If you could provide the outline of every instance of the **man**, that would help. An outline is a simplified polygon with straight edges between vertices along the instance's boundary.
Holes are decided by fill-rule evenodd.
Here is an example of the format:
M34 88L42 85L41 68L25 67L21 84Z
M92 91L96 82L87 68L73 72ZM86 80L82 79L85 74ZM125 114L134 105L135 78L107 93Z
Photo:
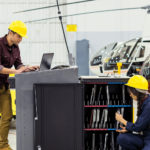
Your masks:
M38 66L24 66L21 60L20 53L20 51L18 45L22 40L22 37L27 37L27 28L25 24L21 21L13 21L9 26L9 30L8 34L1 38L0 39L0 111L1 115L0 132L0 150L12 150L9 145L8 142L8 134L10 126L11 118L12 118L12 114L11 99L9 85L8 80L9 74L18 74L23 72L32 71L33 71L39 68ZM14 65L15 68L10 68Z

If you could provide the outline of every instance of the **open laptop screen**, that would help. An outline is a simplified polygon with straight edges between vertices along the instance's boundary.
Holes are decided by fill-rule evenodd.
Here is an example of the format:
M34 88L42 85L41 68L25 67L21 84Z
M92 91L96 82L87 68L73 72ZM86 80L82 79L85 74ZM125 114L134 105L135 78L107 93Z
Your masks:
M42 57L41 63L40 66L40 71L47 70L51 69L51 65L54 54L55 53L44 53Z

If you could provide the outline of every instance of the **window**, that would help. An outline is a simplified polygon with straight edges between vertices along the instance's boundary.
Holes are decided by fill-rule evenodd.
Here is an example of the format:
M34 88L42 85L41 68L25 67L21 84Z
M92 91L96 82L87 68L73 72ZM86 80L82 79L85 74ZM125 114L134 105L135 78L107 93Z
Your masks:
M145 47L143 45L140 50L140 53L139 58L140 58L144 57L145 51Z
M145 46L137 46L133 53L132 52L131 58L135 57L135 58L140 58L144 57L145 51ZM134 56L136 55L136 57Z

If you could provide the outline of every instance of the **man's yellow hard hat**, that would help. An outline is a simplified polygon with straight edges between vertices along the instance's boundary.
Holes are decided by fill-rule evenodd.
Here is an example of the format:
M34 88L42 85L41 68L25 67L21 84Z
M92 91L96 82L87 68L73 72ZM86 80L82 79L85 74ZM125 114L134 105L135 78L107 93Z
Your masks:
M148 90L148 82L143 76L139 75L135 75L133 76L129 79L127 84L124 84L130 87L132 87L138 89L144 90Z
M12 31L17 33L18 34L23 37L27 37L27 27L26 26L22 21L16 20L17 21L13 21L9 26L8 29Z

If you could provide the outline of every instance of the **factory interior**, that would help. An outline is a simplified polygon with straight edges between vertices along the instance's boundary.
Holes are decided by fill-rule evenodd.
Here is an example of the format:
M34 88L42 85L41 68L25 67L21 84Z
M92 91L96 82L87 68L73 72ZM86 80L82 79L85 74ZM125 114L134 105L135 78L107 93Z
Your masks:
M150 65L150 0L61 0L6 0L0 2L0 106L0 150L150 150Z

